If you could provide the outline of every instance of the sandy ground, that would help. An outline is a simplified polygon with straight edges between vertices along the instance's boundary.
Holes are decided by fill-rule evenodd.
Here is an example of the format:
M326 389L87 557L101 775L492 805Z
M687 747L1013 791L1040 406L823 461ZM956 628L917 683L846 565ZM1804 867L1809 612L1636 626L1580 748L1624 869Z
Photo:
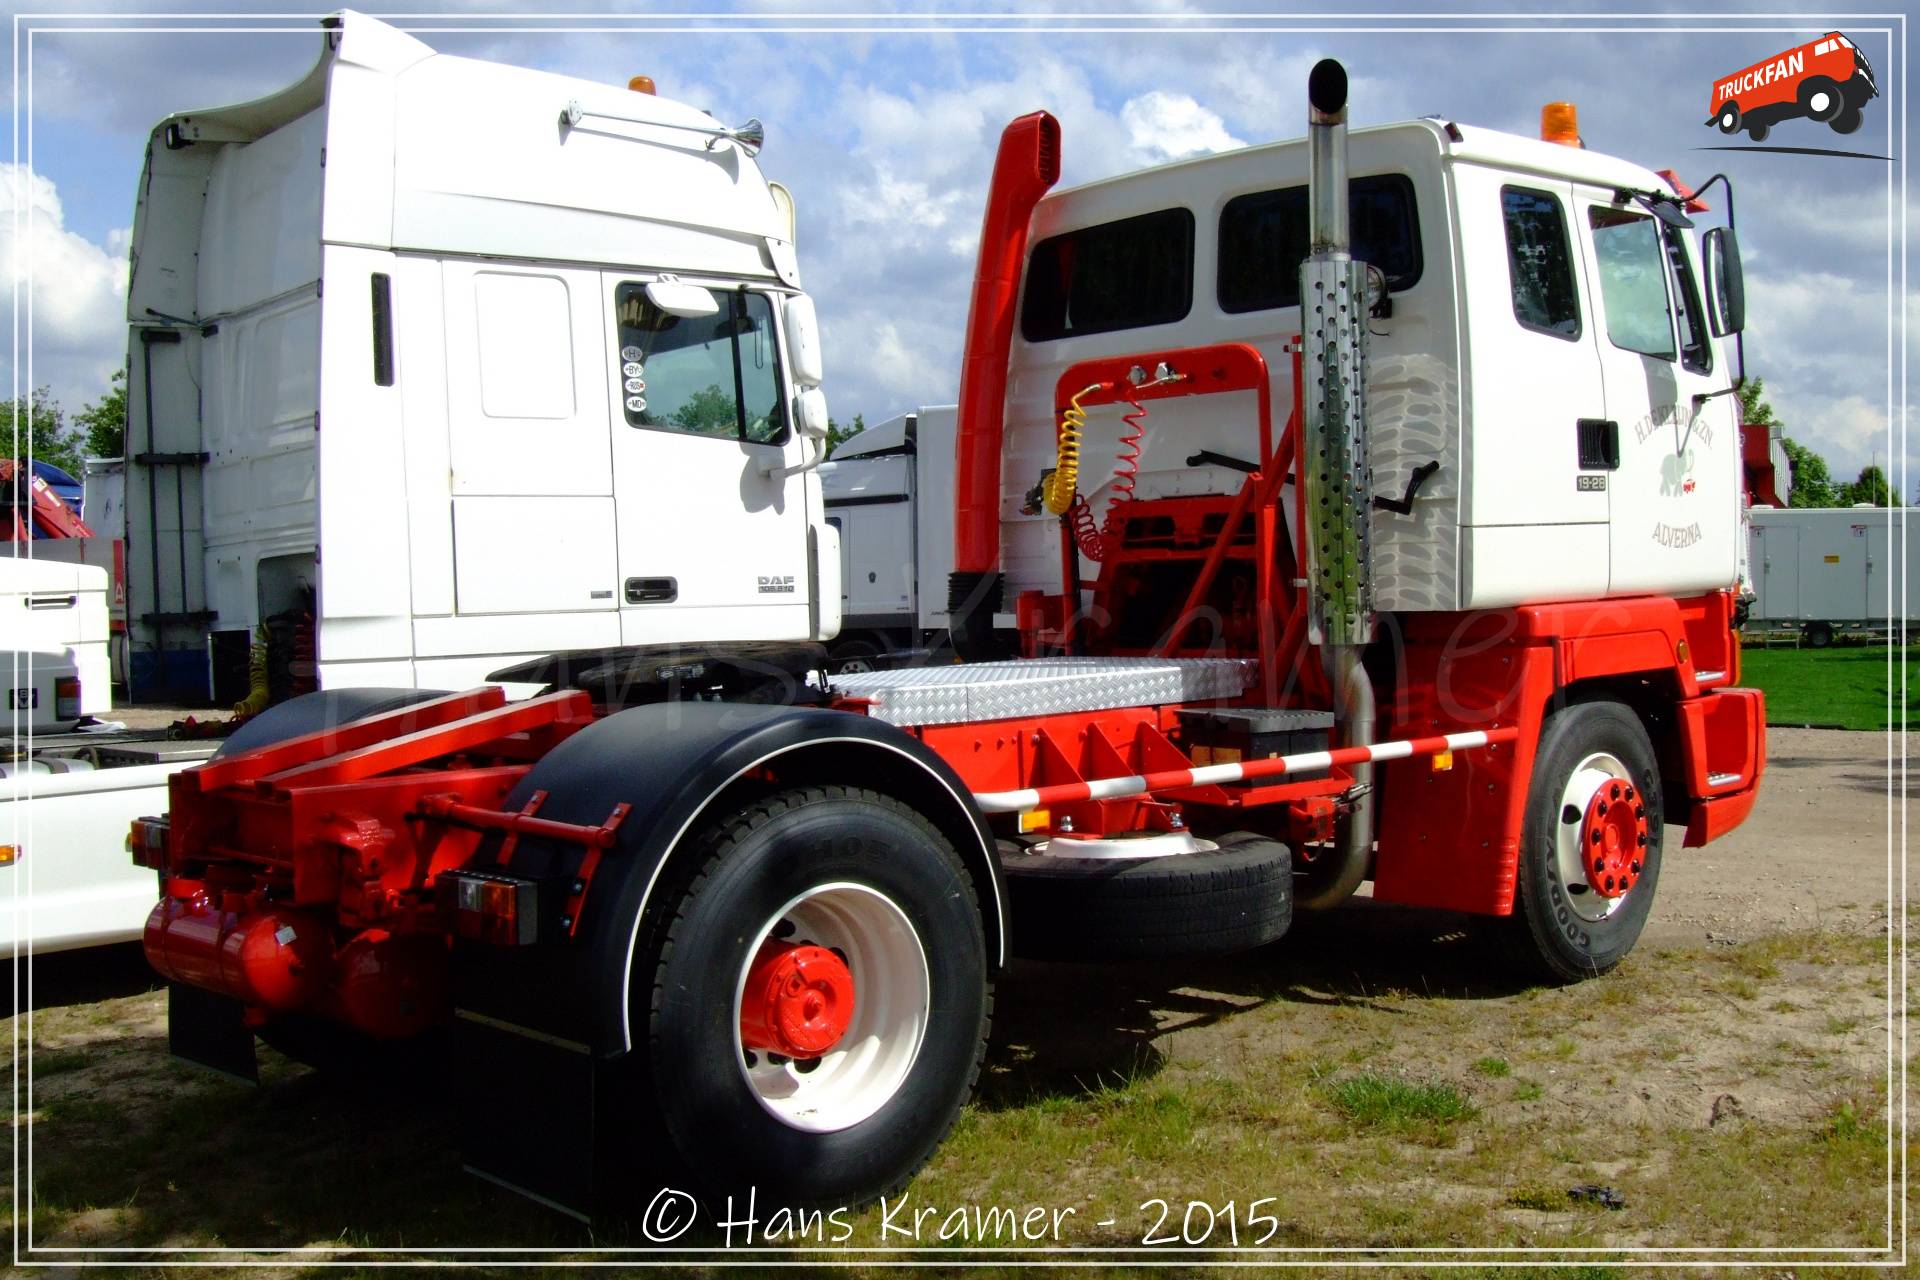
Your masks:
M1658 895L1644 938L1646 943L1679 945L1746 940L1760 933L1818 927L1855 929L1888 918L1902 878L1901 861L1889 853L1904 847L1902 800L1920 795L1920 777L1902 779L1901 743L1883 733L1777 728L1769 729L1768 762L1755 811L1744 825L1728 836L1702 849L1679 848L1680 831L1670 827Z

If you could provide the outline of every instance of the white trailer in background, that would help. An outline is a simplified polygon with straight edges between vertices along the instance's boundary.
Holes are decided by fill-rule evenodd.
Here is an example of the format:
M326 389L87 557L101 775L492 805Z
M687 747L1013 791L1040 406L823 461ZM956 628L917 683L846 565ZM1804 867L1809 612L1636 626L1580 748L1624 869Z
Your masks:
M167 808L167 777L213 752L216 742L129 741L128 734L90 735L71 731L81 718L110 716L108 568L36 557L0 557L0 640L10 740L0 752L0 955L54 951L137 938L156 891L154 875L128 861L124 838L132 819ZM32 546L70 551L80 542L105 542L97 539L43 539Z
M841 634L828 650L844 671L863 669L880 653L941 645L947 625L946 586L952 567L952 470L956 406L926 406L877 424L842 442L820 472L828 523L840 530L842 611Z
M1750 626L1763 629L1797 629L1808 647L1826 647L1840 631L1887 632L1893 623L1911 617L1920 598L1915 577L1916 553L1920 551L1920 523L1913 508L1827 508L1785 509L1755 506L1749 513L1751 546L1750 563L1755 599L1749 615Z
M0 557L0 662L5 660L5 711L15 737L104 712L110 704L108 596L110 579L108 571L96 566L23 555ZM45 539L44 545L55 546L80 539Z

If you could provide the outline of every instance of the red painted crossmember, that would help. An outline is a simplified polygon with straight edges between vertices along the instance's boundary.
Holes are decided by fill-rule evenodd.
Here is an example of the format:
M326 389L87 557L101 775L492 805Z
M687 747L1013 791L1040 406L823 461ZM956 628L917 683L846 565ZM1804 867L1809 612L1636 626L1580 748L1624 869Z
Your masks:
M1290 774L1366 762L1380 762L1482 747L1517 739L1517 726L1490 729L1240 762L1002 792L973 794L976 804L986 813L1013 813L1087 800L1105 800Z
M769 939L761 948L750 969L742 994L740 1016L741 1042L746 1048L801 1059L815 1058L833 1048L845 1033L853 1017L855 992L850 968L834 951L813 944L797 945Z
M1624 896L1637 881L1642 868L1642 851L1648 842L1649 830L1644 803L1629 781L1617 779L1602 786L1591 799L1582 825L1582 854L1589 888L1602 897L1612 899Z

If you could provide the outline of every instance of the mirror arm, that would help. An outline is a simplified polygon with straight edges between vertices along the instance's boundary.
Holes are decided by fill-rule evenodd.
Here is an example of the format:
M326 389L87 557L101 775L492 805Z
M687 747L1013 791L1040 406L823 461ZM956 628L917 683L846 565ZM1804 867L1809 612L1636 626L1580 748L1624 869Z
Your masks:
M1737 228L1733 187L1730 179L1724 171L1715 174L1695 190L1695 199L1703 199L1708 191L1717 183L1724 187L1727 213L1726 224L1729 229ZM1744 366L1744 325L1734 333L1736 351L1736 368L1731 388L1736 391L1744 387L1746 378Z
M1730 386L1716 391L1695 393L1691 399L1692 411L1696 416L1706 403L1716 398L1737 393L1741 387L1741 383L1737 380Z
M776 459L761 463L758 469L763 479L783 479L813 470L818 467L826 460L828 452L827 441L823 438L808 437L803 435L803 442L815 446L817 451L815 456L796 465L789 467L781 467Z

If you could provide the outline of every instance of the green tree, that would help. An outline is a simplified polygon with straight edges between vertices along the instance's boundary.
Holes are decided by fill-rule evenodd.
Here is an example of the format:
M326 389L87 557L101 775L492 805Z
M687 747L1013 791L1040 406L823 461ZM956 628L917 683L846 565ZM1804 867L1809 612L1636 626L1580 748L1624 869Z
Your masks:
M74 424L84 433L86 457L122 458L125 453L125 435L127 416L127 385L126 372L123 368L115 371L108 391L98 399L74 414Z
M30 397L19 397L14 400L9 417L6 457L24 460L28 457L57 466L78 477L81 472L81 436L66 425L64 412L51 395L48 387L35 388Z
M1782 437L1782 444L1788 458L1791 477L1791 489L1787 503L1793 508L1825 508L1846 505L1843 486L1836 487L1831 477L1827 462L1820 455L1789 437Z
M1883 470L1877 465L1869 465L1861 470L1856 481L1843 487L1844 501L1839 505L1849 505L1865 503L1878 507L1888 507L1892 505L1892 488Z
M843 427L830 417L829 421L828 448L827 456L831 457L840 444L865 429L863 414L857 413L849 426Z
M1763 397L1764 379L1749 377L1744 382L1738 392L1741 405L1742 421L1746 424L1769 427L1780 424L1772 407Z
M693 393L673 414L670 420L674 428L693 433L733 437L739 433L738 407L731 393L714 384L703 390Z
M1790 485L1788 503L1791 508L1822 508L1846 505L1850 502L1848 485L1835 483L1825 460L1812 449L1783 434L1782 444L1789 461ZM1771 405L1764 397L1764 379L1749 376L1739 390L1742 420L1745 424L1766 427L1784 426Z

